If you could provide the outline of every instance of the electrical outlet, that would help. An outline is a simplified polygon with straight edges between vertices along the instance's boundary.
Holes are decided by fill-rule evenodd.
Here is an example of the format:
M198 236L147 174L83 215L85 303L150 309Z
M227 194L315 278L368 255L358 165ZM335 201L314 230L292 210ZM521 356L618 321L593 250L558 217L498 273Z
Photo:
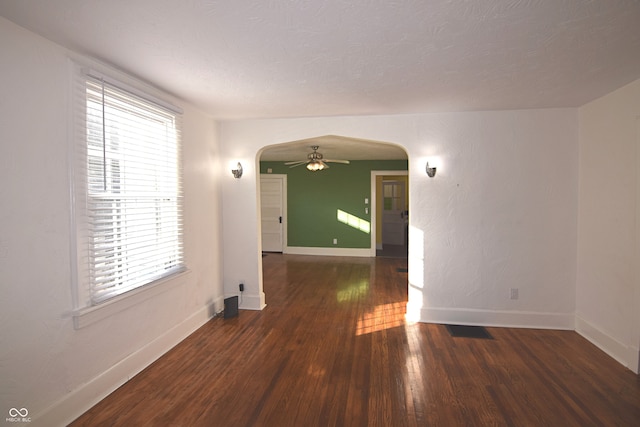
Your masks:
M333 244L336 245L338 244L338 239L336 238L333 239Z
M510 291L510 299L515 300L517 300L519 297L519 289L517 288L511 288Z
M244 285L245 284L241 283L239 285L239 291L242 292L244 291Z

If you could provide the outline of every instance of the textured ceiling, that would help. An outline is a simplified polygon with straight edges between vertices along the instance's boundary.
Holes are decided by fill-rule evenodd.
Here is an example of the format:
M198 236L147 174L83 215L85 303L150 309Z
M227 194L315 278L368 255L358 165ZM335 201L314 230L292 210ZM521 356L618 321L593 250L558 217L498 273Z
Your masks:
M219 119L384 114L580 106L640 77L640 0L484 0L462 1L440 0L189 0L0 0L0 15L76 51L96 57L180 97Z

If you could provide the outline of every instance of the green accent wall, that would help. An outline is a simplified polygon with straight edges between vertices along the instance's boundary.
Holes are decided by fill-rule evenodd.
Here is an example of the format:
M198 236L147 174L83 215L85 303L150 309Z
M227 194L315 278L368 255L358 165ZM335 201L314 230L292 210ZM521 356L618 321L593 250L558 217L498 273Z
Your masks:
M408 160L367 160L365 161L353 161L348 165L331 163L329 168L321 171L313 172L307 170L304 165L293 168L288 167L282 162L260 162L260 174L268 174L268 168L274 174L287 174L287 224L288 246L303 247L371 248L370 233L362 231L360 227L365 227L371 221L371 170L408 170ZM349 215L348 219L351 225L338 221L338 209ZM338 245L333 244L333 238L338 239ZM365 198L369 198L369 205L365 205ZM369 213L365 214L365 207L369 207Z

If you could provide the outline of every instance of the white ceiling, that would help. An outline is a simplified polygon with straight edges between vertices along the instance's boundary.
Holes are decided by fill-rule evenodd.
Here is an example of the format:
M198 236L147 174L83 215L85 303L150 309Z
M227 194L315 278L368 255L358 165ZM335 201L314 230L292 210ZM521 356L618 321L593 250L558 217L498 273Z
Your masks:
M560 107L577 107L640 77L640 1L636 0L314 0L121 0L0 0L0 15L76 51L96 57L192 103L218 119L351 115Z

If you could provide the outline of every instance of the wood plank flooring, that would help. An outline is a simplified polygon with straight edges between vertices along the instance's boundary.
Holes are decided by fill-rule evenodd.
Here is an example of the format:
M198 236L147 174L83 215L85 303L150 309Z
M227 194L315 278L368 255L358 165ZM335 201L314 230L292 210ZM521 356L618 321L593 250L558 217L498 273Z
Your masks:
M213 319L133 379L128 382L75 421L72 426L502 426L640 426L640 378L617 363L573 331L488 328L494 339L452 338L442 324L407 324L404 318L407 290L406 260L390 258L355 258L311 257L270 254L263 258L264 284L268 307L262 311L242 311L233 319Z

